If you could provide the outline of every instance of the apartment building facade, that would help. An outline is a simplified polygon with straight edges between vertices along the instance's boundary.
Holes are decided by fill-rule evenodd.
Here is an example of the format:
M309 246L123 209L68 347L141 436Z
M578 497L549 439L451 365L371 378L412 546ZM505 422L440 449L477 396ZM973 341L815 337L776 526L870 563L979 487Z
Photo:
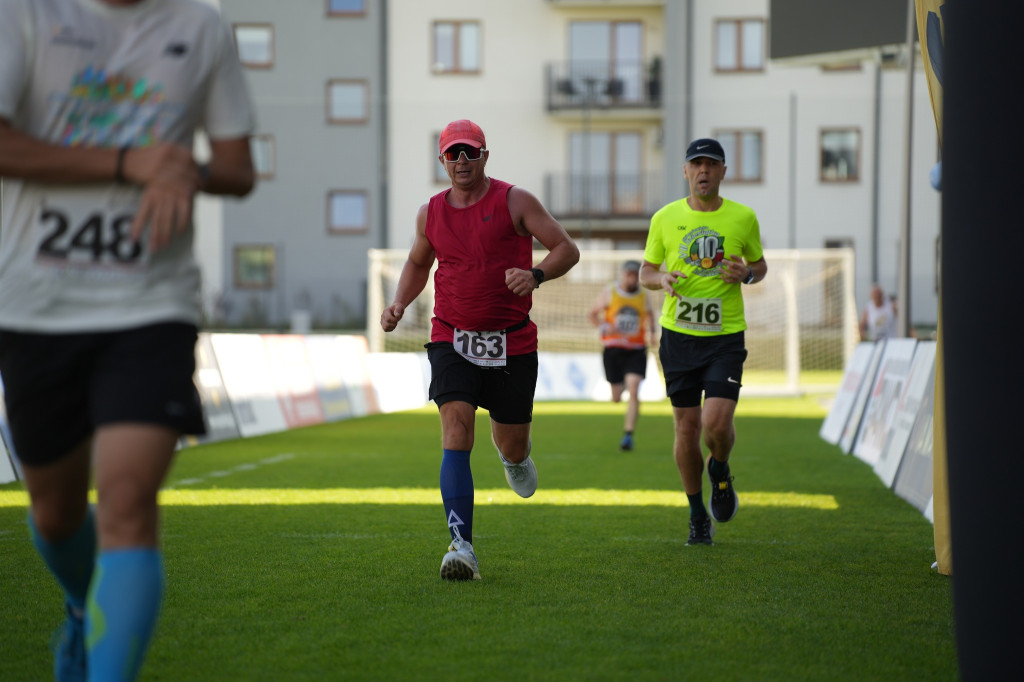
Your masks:
M643 245L650 213L686 193L681 161L689 139L715 135L726 146L729 170L722 194L756 208L768 248L853 247L857 253L857 298L864 301L873 280L895 294L904 206L906 73L890 50L827 64L773 62L769 57L770 0L519 0L512 2L465 0L220 0L220 6L234 27L260 119L252 147L261 177L257 191L243 202L202 200L197 247L204 270L208 318L213 325L359 327L372 316L366 309L367 248L409 248L417 207L449 184L437 157L436 139L447 121L469 117L484 126L491 151L488 173L534 192L585 248L638 248ZM939 154L925 77L918 61L914 82L911 206L911 322L928 325L936 320L939 195L928 185L928 172Z
M701 136L719 137L727 151L729 171L721 192L758 210L765 244L771 248L853 247L857 255L857 295L863 301L873 280L896 293L903 200L906 73L889 50L823 65L775 63L768 58L770 0L621 0L535 0L483 3L466 0L390 0L388 35L390 224L388 246L404 248L410 244L416 207L448 184L436 160L436 138L447 121L467 117L483 125L491 151L488 173L531 190L585 247L642 247L650 214L660 206L687 193L681 164L687 140ZM914 75L911 296L912 321L927 324L936 320L939 195L929 185L928 172L938 158L937 139L924 73Z
M259 178L257 190L243 202L203 200L196 247L204 268L204 295L209 325L258 327L362 327L365 317L367 250L386 244L385 157L386 151L384 57L386 4L369 0L303 0L285 3L274 0L219 0L220 7L234 29L236 43L257 108L258 125L251 147Z

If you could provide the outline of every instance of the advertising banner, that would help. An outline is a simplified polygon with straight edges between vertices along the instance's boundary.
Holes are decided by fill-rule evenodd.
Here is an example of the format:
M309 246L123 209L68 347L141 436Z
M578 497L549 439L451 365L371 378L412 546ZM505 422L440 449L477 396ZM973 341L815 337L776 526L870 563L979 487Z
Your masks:
M874 466L875 471L887 486L892 487L912 429L917 420L925 398L924 391L934 386L935 341L922 341L917 343L909 374L902 393L895 407L895 413L886 437L885 443Z
M240 433L246 437L281 431L287 429L287 422L281 407L263 339L256 334L228 334L216 333L211 335L211 340L227 393L232 404Z
M301 335L262 335L271 376L288 429L322 423L324 416L316 382L307 353L305 337Z
M853 453L865 462L874 465L878 460L894 418L896 405L909 375L913 356L917 343L915 339L899 338L887 340L886 346L863 416Z
M823 422L819 433L820 437L827 442L838 445L844 429L853 409L859 390L872 359L875 349L875 344L870 342L862 342L856 346L850 360L845 369L843 378L829 413Z

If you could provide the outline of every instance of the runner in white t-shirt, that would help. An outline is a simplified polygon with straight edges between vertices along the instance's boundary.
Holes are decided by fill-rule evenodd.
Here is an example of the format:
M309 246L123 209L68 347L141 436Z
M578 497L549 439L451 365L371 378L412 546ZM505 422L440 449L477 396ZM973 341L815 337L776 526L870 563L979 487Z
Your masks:
M199 278L192 252L192 205L197 192L245 196L255 184L248 138L254 128L254 113L228 25L212 7L195 0L0 0L0 174L3 178L3 212L0 227L0 364L14 450L21 464L31 502L29 524L34 545L64 591L67 618L56 652L56 679L136 679L162 602L164 575L159 546L157 492L170 465L179 435L204 431L201 409L192 379L199 312ZM201 128L210 139L210 162L200 164L193 155L193 134ZM93 474L99 501L94 511L86 501Z

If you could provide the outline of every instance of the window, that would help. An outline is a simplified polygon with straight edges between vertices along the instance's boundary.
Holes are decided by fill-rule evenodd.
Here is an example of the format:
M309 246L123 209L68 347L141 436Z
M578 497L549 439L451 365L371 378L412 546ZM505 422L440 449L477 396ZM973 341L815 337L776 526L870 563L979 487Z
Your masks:
M326 0L326 12L328 16L340 16L363 15L366 13L366 0Z
M644 96L643 25L637 21L574 21L569 24L570 90L590 100L589 104L599 103L604 104L610 101L627 102L641 102Z
M570 134L570 170L569 195L570 211L585 215L598 214L631 215L644 212L644 184L641 133L629 131L608 132L596 131L575 133Z
M338 124L365 123L369 117L368 107L369 103L369 86L366 80L355 80L333 79L327 83L327 117L329 123Z
M823 129L820 134L821 158L821 166L820 177L823 182L833 182L856 181L860 179L860 169L859 165L861 133L859 129Z
M719 130L714 133L715 137L719 140L725 152L726 164L728 168L726 180L745 182L759 182L763 180L763 132L755 130Z
M360 190L333 190L328 193L328 216L327 231L332 234L363 233L368 232L368 201L367 192Z
M433 69L435 73L476 73L480 71L480 22L472 21L436 21L433 26Z
M760 71L764 69L765 42L764 37L764 19L731 19L716 21L715 67L717 71L729 72Z
M270 289L274 288L275 272L275 248L270 245L239 245L234 248L234 279L235 287L241 289Z
M274 137L271 135L255 135L250 138L250 150L255 171L258 178L263 179L269 179L274 177L275 173L275 156Z
M436 184L449 185L451 180L447 173L444 163L438 159L438 153L440 138L440 131L432 136L431 145L431 150L433 154L433 180Z
M246 66L256 68L269 68L273 66L274 59L273 26L269 24L234 24L234 31L236 46L240 62Z

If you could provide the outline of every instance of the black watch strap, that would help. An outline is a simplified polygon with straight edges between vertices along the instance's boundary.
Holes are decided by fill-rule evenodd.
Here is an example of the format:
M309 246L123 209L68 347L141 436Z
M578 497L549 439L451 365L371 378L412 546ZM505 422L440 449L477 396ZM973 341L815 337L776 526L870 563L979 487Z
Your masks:
M753 281L755 276L753 269L748 266L748 274L743 283L750 285Z
M543 283L545 276L544 272L538 268L533 268L529 270L537 283L537 289Z

